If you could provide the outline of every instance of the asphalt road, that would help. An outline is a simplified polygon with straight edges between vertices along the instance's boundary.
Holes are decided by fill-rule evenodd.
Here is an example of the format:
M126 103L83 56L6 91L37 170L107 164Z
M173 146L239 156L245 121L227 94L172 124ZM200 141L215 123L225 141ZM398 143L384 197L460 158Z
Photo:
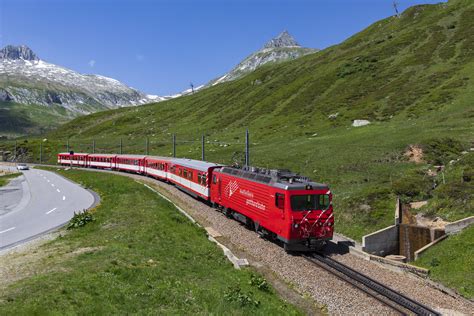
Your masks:
M87 209L95 203L95 198L93 194L80 186L52 172L41 170L32 169L23 171L23 178L19 178L8 186L0 190L0 206L4 206L0 213L0 250L12 247L65 224L71 219L74 213ZM1 165L0 168L9 168Z

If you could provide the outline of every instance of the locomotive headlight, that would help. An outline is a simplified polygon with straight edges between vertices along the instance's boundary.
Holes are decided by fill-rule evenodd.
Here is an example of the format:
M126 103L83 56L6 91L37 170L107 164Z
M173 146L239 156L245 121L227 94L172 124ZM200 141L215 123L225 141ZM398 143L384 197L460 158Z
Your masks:
M299 226L299 224L295 223L294 226L294 228L298 228Z

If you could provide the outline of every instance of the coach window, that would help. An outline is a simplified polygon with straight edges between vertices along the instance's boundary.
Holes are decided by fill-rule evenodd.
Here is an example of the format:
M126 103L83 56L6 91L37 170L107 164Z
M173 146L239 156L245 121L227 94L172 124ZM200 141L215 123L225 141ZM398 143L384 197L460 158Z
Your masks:
M213 184L215 184L217 183L217 179L216 175L213 175L213 182L212 180Z
M191 179L192 181L193 176L193 172L191 171L189 171L188 175L188 179Z
M201 184L202 180L202 174L200 173L198 173L198 183Z
M207 181L207 177L206 174L203 174L201 179L202 181L202 185L204 185L205 186Z
M284 194L276 193L275 196L275 206L280 209L284 209L284 202L285 196Z
M187 178L187 170L185 169L183 169L183 177L186 178Z

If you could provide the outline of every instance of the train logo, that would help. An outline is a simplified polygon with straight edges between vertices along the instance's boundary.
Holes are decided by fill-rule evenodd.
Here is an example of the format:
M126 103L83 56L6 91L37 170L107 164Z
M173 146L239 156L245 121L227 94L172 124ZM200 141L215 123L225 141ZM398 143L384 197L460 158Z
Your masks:
M225 192L226 196L230 198L234 193L238 190L239 186L237 182L237 181L233 180L235 181L231 181L226 185L225 190Z

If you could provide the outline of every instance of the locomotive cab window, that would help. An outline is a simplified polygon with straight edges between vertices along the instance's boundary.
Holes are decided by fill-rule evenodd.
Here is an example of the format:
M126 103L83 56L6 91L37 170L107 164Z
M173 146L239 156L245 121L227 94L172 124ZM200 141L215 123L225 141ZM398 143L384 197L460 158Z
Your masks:
M212 179L213 184L216 184L217 182L217 176L215 175L213 175L213 181Z
M306 195L297 195L291 196L291 207L293 211L319 210L325 210L329 208L330 202L329 195L324 194L320 195L316 194L308 194Z
M280 209L284 209L284 202L285 196L284 194L276 193L275 196L275 206Z

